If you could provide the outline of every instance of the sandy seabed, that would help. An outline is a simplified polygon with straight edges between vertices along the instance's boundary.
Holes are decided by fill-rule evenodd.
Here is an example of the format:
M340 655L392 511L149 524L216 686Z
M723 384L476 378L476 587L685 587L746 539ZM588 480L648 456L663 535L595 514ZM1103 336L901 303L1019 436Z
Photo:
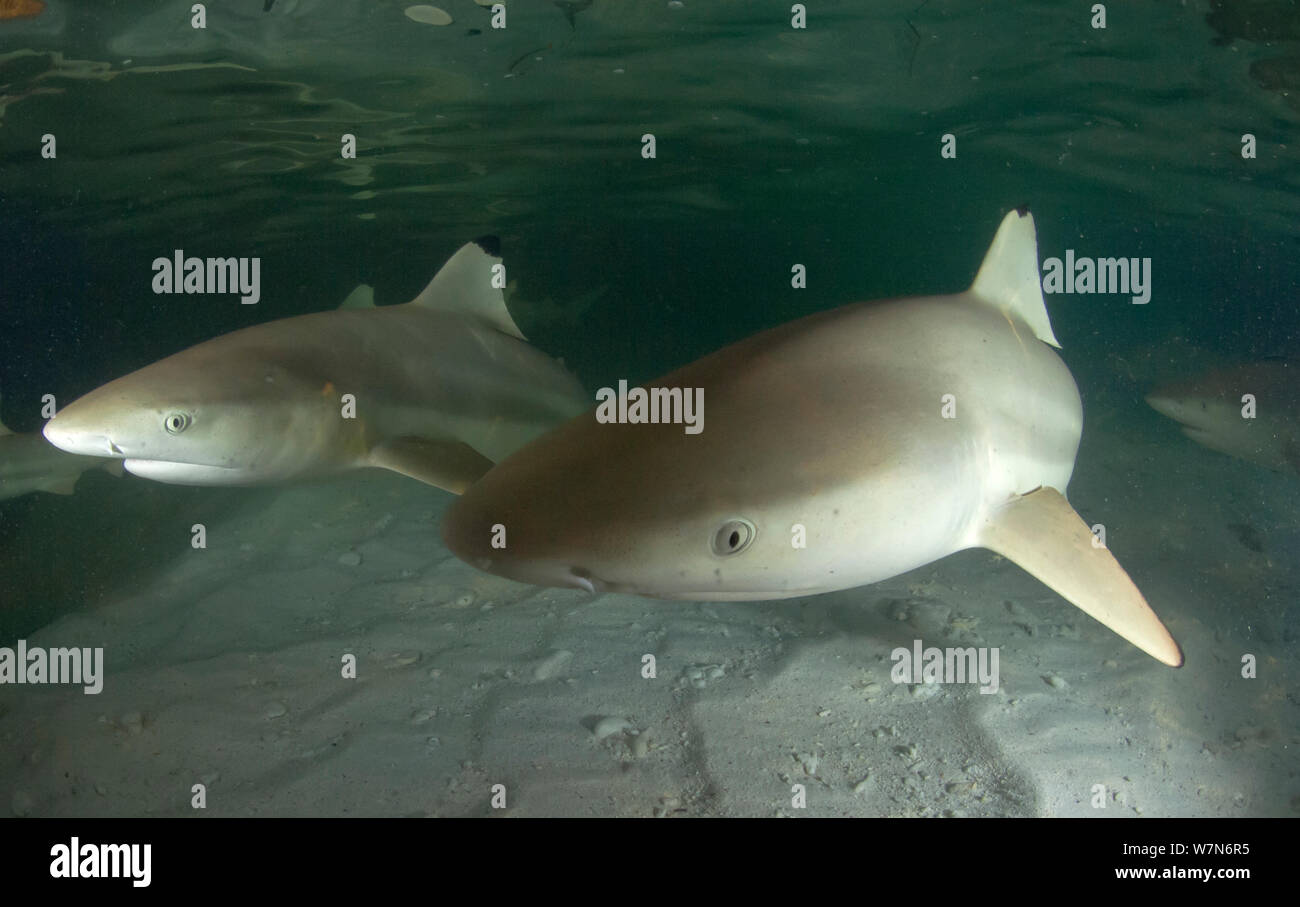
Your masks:
M1186 652L1184 668L1165 668L1064 602L1017 567L984 551L968 551L875 586L783 602L688 603L527 587L476 572L447 554L436 525L451 497L392 474L365 471L325 483L257 491L206 490L203 494L243 496L207 529L207 549L193 551L185 535L144 582L83 605L26 638L29 646L103 646L106 664L103 693L91 696L72 686L0 688L0 806L31 816L255 815L478 816L1287 816L1300 812L1295 746L1300 742L1300 704L1294 691L1300 483L1195 447L1152 421L1149 433L1087 432L1070 499L1090 523L1104 522L1113 548ZM917 639L927 646L998 646L999 690L982 695L976 686L892 683L890 652ZM88 490L105 508L141 480L98 481ZM1241 678L1241 657L1257 658L1258 678ZM344 656L356 656L357 678L342 677ZM192 807L195 784L206 786L206 809ZM492 806L495 785L504 785L505 809ZM655 678L642 676L647 654L655 656Z

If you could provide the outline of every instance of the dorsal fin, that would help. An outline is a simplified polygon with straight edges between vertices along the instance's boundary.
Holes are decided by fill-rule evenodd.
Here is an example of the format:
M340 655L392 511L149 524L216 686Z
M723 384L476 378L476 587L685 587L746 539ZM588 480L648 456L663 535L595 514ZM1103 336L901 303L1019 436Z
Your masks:
M373 286L364 283L356 286L340 305L339 309L362 309L375 307Z
M4 425L2 421L0 421L0 436L8 435L13 433L8 427Z
M494 237L485 237L462 246L438 272L424 290L409 304L444 311L457 313L482 320L504 333L522 340L526 339L513 320L506 306L502 290L493 286L493 266L502 263L499 254L499 244Z
M1042 295L1039 279L1036 233L1033 217L1025 207L1007 213L995 236L970 290L971 294L1028 324L1038 338L1054 347L1061 347L1054 335Z

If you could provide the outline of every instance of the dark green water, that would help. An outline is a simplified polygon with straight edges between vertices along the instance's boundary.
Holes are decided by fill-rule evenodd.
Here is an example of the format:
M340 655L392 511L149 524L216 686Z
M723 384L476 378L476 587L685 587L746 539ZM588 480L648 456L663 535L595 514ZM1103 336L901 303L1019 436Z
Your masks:
M647 377L754 330L847 300L959 288L969 281L1002 211L1025 202L1037 212L1042 252L1153 257L1153 304L1134 308L1118 297L1056 300L1050 308L1073 358L1174 336L1243 352L1282 352L1294 340L1297 273L1297 96L1262 85L1251 64L1285 58L1299 36L1283 2L1265 41L1240 37L1224 47L1200 4L1143 3L1112 9L1106 30L1091 29L1084 13L1050 2L1000 9L960 3L819 4L804 30L792 29L783 3L596 3L573 13L547 2L516 4L503 31L490 29L488 11L460 2L445 29L410 22L395 2L246 2L213 4L206 31L189 27L188 4L52 4L41 19L0 23L0 66L5 328L0 373L7 411L21 427L41 393L77 394L128 368L240 325L332 306L360 279L376 284L381 302L407 300L464 239L489 232L502 236L510 276L521 281L517 318L531 338L571 363L589 384ZM221 297L153 297L148 263L178 247L197 255L261 255L264 301L248 308ZM1259 12L1240 23L1227 14L1252 2L1214 14L1228 34L1257 35ZM798 260L811 270L808 291L789 290L789 266ZM580 313L565 304L603 286L608 289ZM40 159L41 135L57 137L58 160ZM342 134L357 135L358 158L340 159ZM1240 136L1257 136L1258 159L1241 159ZM940 159L942 134L957 136L957 159ZM658 158L641 158L642 134L656 135Z

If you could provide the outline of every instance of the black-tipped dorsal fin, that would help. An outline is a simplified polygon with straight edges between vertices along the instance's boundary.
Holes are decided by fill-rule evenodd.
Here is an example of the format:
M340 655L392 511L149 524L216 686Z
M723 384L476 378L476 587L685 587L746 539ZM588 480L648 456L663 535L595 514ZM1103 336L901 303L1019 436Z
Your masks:
M482 320L504 333L522 340L526 339L513 320L506 306L502 290L494 286L493 267L501 263L498 244L494 237L485 237L465 245L452 256L410 305L457 313Z
M1023 206L1006 215L987 253L970 290L971 294L1028 324L1038 338L1054 347L1061 347L1054 335L1042 295L1039 277L1036 232L1033 217Z

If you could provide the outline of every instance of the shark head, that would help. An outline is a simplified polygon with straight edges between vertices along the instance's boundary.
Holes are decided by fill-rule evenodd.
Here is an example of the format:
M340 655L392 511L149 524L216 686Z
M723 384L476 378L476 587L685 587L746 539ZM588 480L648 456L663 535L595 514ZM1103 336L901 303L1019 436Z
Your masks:
M784 597L822 591L823 581L809 558L792 557L789 528L797 513L809 514L807 502L771 486L743 451L721 452L704 437L687 437L677 425L601 425L588 413L542 438L496 467L455 502L442 521L442 536L449 549L464 561L486 571L530 584L581 589L591 593L620 592L672 599L735 600ZM713 471L710 466L731 458L731 467ZM633 487L648 493L631 495Z
M337 412L337 395L301 376L290 363L227 350L221 337L116 379L62 408L44 427L44 436L55 446L71 453L123 459L124 469L138 476L172 484L254 484L277 479L326 440L301 431L306 400L312 410L328 407ZM343 420L333 419L315 424L337 424Z
M1180 423L1186 436L1203 443L1208 439L1224 434L1226 429L1239 426L1241 422L1241 404L1232 400L1224 392L1191 385L1165 387L1147 396L1145 401L1156 411Z

